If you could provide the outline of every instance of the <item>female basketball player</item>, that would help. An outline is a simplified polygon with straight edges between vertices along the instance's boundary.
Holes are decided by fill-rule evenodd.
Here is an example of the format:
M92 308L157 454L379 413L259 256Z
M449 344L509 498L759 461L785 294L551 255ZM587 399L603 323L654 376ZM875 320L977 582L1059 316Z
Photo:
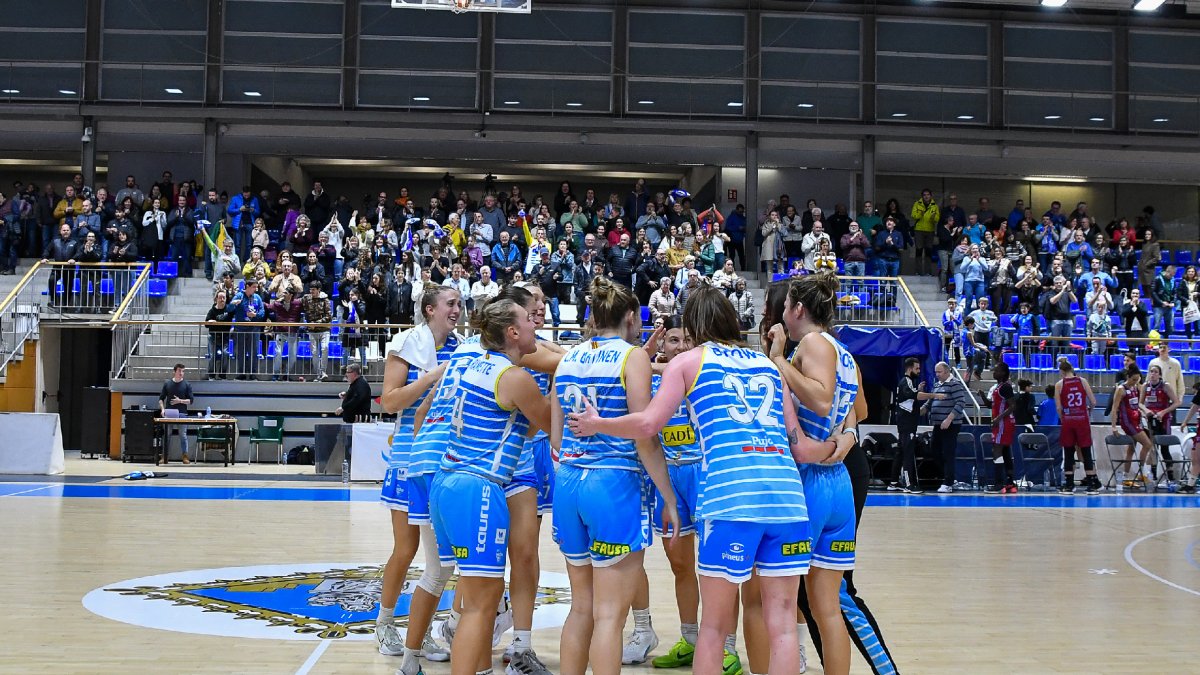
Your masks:
M1149 457L1155 474L1157 473L1157 463L1151 440L1142 427L1141 412L1142 387L1140 369L1135 365L1125 368L1125 381L1117 385L1113 398L1111 433L1116 436L1119 428L1122 433L1130 437L1141 446L1139 462L1144 469L1127 481L1125 477L1131 466L1134 449L1132 445L1127 448L1123 468L1116 477L1116 481L1122 481L1126 487L1139 487L1145 490L1147 482L1143 475L1145 464Z
M589 666L598 675L617 673L621 670L622 629L641 573L644 550L649 543L649 518L644 505L643 467L666 498L665 519L672 536L679 531L679 520L662 450L650 440L658 429L642 435L637 443L610 435L582 439L564 427L564 409L581 410L590 401L607 417L643 410L650 400L650 362L645 350L630 343L641 334L640 307L631 292L601 276L591 282L591 319L595 335L569 350L555 372L551 445L560 448L560 462L554 490L553 523L556 540L567 561L572 595L571 607L562 631L560 654L563 675L582 675Z
M503 596L509 514L502 487L511 482L529 426L545 429L549 421L549 405L529 373L516 365L525 356L537 350L533 321L529 311L508 299L489 302L479 314L480 342L486 353L470 361L459 378L451 418L449 444L439 472L433 480L430 495L431 511L441 555L456 559L460 577L456 592L463 597L463 608L452 649L451 672L456 675L490 672L495 608Z
M844 574L840 597L842 614L846 623L854 629L851 638L876 675L894 675L899 672L892 659L877 622L866 603L858 594L853 577L853 569ZM854 493L856 530L861 521L862 513L865 506L871 474L870 466L865 452L857 442L843 461L849 472ZM771 342L768 337L771 329L782 321L791 281L780 281L769 285L760 330L762 344L768 349ZM823 646L819 627L814 620L804 585L801 584L799 600L803 621L798 616L798 631L801 643L801 668L807 664L804 643L805 636L810 635L820 657ZM745 604L755 596L749 592L743 592L743 625L752 672L762 672L757 664L765 662L765 656L755 657L764 650L755 648L752 627L756 610L760 616L762 611ZM860 396L855 399L855 418L860 421L867 418L866 398ZM787 339L784 354L795 350L796 343ZM781 326L775 335L786 335L786 330Z
M823 461L848 451L855 440L845 433L836 442L814 442L802 434L793 409L783 403L789 393L778 372L764 355L744 346L735 309L718 289L705 285L690 297L683 314L684 329L702 346L675 357L663 375L659 391L645 412L616 418L601 418L591 406L571 415L572 434L606 433L635 437L663 429L686 398L693 425L701 441L703 468L696 515L704 524L698 559L703 614L693 662L695 674L710 675L721 673L725 638L736 626L737 590L756 566L760 580L762 605L770 649L769 673L796 673L799 669L793 598L808 564L809 539L803 486L795 462Z
M1096 474L1092 446L1090 412L1097 401L1086 378L1077 376L1071 363L1064 357L1057 360L1061 379L1054 384L1053 399L1060 421L1060 443L1064 451L1063 463L1064 483L1059 490L1064 494L1074 494L1075 456L1077 452L1084 466L1085 476L1082 485L1088 494L1098 494L1103 489ZM1128 365L1136 370L1136 364Z
M838 429L854 429L856 422L854 407L859 387L858 371L852 356L828 331L835 316L838 281L834 274L820 273L792 281L785 302L782 325L788 337L799 343L791 360L784 357L785 341L781 328L771 327L769 348L771 357L794 393L797 417L804 432L816 440L826 440ZM853 569L855 542L854 493L842 454L820 464L802 464L800 470L808 502L813 541L812 568L805 582L810 605L823 642L823 667L826 674L843 674L849 672L849 636L843 621L840 599L843 572Z
M1161 367L1156 364L1151 364L1148 371L1147 381L1143 389L1143 403L1146 413L1147 435L1152 438L1158 435L1170 434L1174 410L1180 406L1181 400L1171 386L1164 381ZM1167 462L1164 480L1173 481L1174 477L1168 447L1163 446L1159 448L1162 459Z
M410 565L422 536L420 525L409 522L407 470L414 429L415 413L419 401L444 373L444 363L456 349L458 342L454 330L461 313L461 298L458 292L447 287L432 286L421 297L420 310L426 321L423 325L400 333L389 343L381 403L384 412L399 413L380 499L392 511L393 551L384 569L376 636L380 653L387 655L403 655L404 646L393 624L394 609ZM410 611L420 615L432 613L440 597L419 586L414 592ZM422 633L423 649L431 660L446 660L447 654ZM433 556L428 555L426 573L440 568ZM425 518L427 546L433 543L432 531Z

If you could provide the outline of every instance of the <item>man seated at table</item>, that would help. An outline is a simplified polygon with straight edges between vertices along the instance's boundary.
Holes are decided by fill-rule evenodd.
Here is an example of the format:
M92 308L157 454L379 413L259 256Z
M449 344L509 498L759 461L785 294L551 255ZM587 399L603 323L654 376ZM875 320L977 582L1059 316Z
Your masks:
M177 363L173 368L173 377L164 384L159 398L160 416L165 417L169 416L188 417L188 408L193 399L192 387L184 378L185 365ZM182 461L185 465L190 463L188 452L187 425L173 425L168 425L163 437L162 463L167 463L169 454L170 437L172 430L177 431L180 437L180 443L182 454ZM176 413L167 413L173 409Z

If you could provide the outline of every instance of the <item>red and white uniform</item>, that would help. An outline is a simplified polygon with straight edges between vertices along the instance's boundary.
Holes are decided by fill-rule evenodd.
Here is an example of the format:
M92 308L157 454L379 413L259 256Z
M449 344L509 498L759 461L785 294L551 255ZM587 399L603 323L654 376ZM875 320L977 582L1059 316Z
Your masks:
M1144 387L1143 398L1144 406L1153 413L1157 413L1162 411L1169 407L1170 401L1165 388L1165 383L1161 380L1156 384L1147 383ZM1157 433L1169 434L1170 430L1171 416L1167 415L1161 422L1161 426L1154 426L1150 427ZM1157 419L1153 421L1157 424Z
M1118 422L1122 430L1126 435L1133 436L1142 431L1141 418L1141 412L1139 406L1140 388L1126 391L1117 410Z
M1001 417L1001 413L1007 400L1011 400L1015 393L1011 383L1007 381L993 385L988 395L991 402L991 411L993 423L993 442L1002 446L1011 446L1015 438L1015 417L1011 414Z
M1081 379L1076 375L1062 379L1059 395L1059 402L1062 408L1060 443L1062 447L1091 448L1092 442L1087 392Z

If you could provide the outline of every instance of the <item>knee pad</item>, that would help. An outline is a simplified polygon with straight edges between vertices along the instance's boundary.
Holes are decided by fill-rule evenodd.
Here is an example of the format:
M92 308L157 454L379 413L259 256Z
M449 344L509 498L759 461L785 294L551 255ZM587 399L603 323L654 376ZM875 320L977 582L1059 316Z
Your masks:
M1083 458L1082 459L1085 471L1093 471L1095 467L1094 462L1093 453L1091 448L1083 448L1082 451Z
M425 557L425 565L424 570L416 585L435 597L440 596L453 573L453 566L443 566L438 554L438 546L435 533L431 524L425 523L420 526L421 544Z

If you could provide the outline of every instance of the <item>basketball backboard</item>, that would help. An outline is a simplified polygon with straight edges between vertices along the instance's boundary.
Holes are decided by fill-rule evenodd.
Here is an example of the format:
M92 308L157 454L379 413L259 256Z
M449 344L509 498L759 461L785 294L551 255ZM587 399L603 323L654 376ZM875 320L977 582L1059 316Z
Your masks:
M531 13L532 5L532 0L391 0L391 8L409 9L446 10L459 12L470 11L476 12Z

